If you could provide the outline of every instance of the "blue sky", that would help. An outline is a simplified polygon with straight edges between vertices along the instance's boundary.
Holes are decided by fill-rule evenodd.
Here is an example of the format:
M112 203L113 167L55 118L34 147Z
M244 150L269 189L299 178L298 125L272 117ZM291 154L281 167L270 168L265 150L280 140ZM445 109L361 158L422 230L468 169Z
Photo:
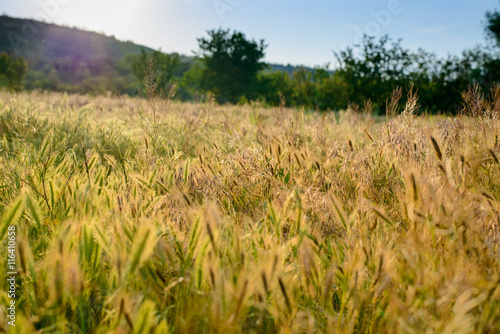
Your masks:
M499 0L361 0L357 1L339 0L311 0L307 1L287 0L112 0L0 0L0 13L23 18L43 18L49 22L81 27L115 36L119 39L128 40L167 52L190 54L198 49L196 38L206 36L206 30L220 28L229 28L244 32L248 38L264 39L268 45L265 61L288 64L313 66L336 62L333 53L355 43L363 32L380 36L387 33L394 38L402 38L403 46L412 49L423 48L443 56L460 53L464 49L485 43L483 23L486 11L500 7Z

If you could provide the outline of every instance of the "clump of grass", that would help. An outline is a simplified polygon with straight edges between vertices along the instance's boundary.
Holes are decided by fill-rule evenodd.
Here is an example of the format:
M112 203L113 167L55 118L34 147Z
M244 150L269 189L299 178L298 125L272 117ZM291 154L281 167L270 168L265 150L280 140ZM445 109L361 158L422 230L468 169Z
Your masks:
M412 88L401 106L402 88L396 89L387 107L387 121L370 116L371 102L339 115L285 109L285 99L276 111L255 105L235 106L179 103L155 94L154 71L148 78L148 99L92 97L51 93L0 94L0 178L0 240L5 240L7 226L16 225L19 262L17 324L25 332L98 333L105 332L169 333L376 332L498 332L500 320L500 179L498 133L498 96L482 97L474 87L464 95L464 108L469 110L455 120L418 116L418 95ZM0 266L6 267L7 247L0 248Z

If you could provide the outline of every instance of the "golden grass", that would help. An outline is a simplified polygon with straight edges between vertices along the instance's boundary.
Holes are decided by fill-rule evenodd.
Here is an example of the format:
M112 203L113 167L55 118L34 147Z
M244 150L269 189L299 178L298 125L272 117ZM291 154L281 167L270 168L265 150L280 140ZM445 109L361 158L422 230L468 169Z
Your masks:
M336 113L312 113L284 108L266 109L258 105L228 106L166 102L153 97L148 100L39 93L12 95L2 92L0 106L0 236L4 242L7 225L17 225L18 286L16 327L9 330L21 333L311 333L315 332L446 333L499 333L500 321L500 152L498 111L493 102L487 112L455 118L414 116L418 106L415 94L410 94L404 110L396 110L398 104L391 103L386 122L352 110ZM1 327L6 330L7 283L4 279L0 293ZM7 246L0 247L0 268L6 268ZM468 106L478 96L468 94Z

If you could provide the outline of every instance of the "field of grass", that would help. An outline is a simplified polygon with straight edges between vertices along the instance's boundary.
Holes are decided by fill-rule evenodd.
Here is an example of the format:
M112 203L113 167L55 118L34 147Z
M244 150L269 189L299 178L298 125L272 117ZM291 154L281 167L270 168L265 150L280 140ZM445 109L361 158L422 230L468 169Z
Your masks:
M0 94L0 269L7 272L9 226L16 226L16 327L7 325L8 283L4 278L0 284L0 329L17 333L329 333L500 333L500 92L492 102L472 92L465 98L466 114L452 119L441 116L415 116L417 100L413 95L380 119L370 115L370 105L334 114L254 106L219 106L212 103L183 104L153 97L145 99L76 96L51 93Z

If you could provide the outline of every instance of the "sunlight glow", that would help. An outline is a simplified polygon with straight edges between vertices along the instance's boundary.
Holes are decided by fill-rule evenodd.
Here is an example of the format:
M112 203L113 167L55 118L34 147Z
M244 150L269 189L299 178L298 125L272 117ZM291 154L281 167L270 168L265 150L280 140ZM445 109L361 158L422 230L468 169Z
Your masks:
M141 2L138 0L109 0L105 1L99 0L89 0L85 2L70 2L61 9L61 20L71 22L72 25L86 27L91 27L100 32L113 32L121 35L130 29L130 24L133 20L139 8Z

